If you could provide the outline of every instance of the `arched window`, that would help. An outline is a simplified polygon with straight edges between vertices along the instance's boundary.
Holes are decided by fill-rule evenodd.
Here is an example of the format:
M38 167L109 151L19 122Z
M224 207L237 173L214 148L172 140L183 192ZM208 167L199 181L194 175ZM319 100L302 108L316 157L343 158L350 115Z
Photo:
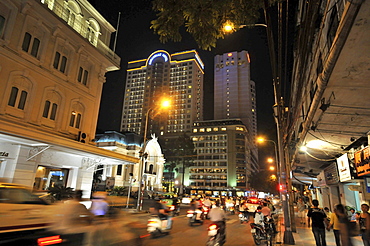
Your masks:
M97 46L97 43L98 37L100 33L100 27L97 21L93 19L90 19L88 23L87 34L87 38L92 45Z
M28 32L26 32L23 41L22 46L22 50L28 53L37 58L38 58L38 54L40 45L40 41L38 38L34 37ZM31 50L30 48L31 45Z
M16 107L19 109L24 110L28 93L24 90L23 89L19 95L19 88L15 87L12 87L10 95L8 102L8 106L15 107Z
M81 129L82 123L83 118L84 108L81 103L75 103L72 108L70 115L70 117L69 126L77 129Z
M153 164L150 164L149 168L149 172L147 173L152 174L153 174L153 170L154 168Z

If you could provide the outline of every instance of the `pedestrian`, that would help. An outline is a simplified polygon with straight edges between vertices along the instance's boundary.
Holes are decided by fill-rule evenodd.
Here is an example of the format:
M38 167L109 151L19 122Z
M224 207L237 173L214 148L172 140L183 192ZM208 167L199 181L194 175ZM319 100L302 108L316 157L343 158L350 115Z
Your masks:
M332 212L331 212L327 206L326 208L325 206L324 211L327 216L328 221L330 222Z
M364 244L364 246L370 246L370 215L368 211L369 211L369 205L365 204L362 204L361 207L362 212L359 217L360 231L362 235L362 239Z
M350 221L355 222L357 219L357 215L354 208L350 208L350 214L351 212Z
M353 245L351 240L349 232L350 230L349 226L349 222L347 212L343 204L338 204L336 205L335 206L334 213L338 219L340 231L340 237L342 245L343 246L351 246Z
M318 207L320 205L319 204L318 200L312 200L312 203L313 207L309 209L307 214L308 220L308 227L310 227L311 226L311 222L312 220L312 230L316 242L316 246L326 246L326 238L325 229L327 226L327 217L325 213L322 209Z
M341 246L340 233L340 226L338 218L335 212L336 212L336 209L334 209L334 213L332 213L330 214L330 218L329 225L327 227L328 230L333 229L334 236L335 238L336 246Z
M97 217L103 217L108 213L109 205L107 201L106 200L107 193L105 192L96 192L91 196L93 197L90 209L91 213L92 213Z
M304 203L302 198L299 198L297 203L298 217L300 220L300 224L306 224L305 220L306 214L306 204Z

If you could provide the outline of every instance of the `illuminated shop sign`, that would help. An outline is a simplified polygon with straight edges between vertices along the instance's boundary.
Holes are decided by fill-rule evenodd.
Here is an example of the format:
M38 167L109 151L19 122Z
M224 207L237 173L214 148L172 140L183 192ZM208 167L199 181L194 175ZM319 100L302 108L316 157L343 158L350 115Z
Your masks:
M369 174L370 174L370 152L369 147L367 147L359 151L355 152L354 157L355 165L358 177L359 176L363 176Z
M154 54L149 60L148 65L152 65L153 62L156 58L161 57L163 58L166 63L169 59L168 55L162 52L161 52Z

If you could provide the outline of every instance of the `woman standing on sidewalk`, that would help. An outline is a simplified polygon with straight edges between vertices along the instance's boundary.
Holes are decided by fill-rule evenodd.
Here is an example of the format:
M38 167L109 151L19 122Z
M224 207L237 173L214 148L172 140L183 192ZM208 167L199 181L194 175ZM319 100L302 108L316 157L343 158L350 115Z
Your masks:
M362 212L359 217L360 231L361 229L362 238L364 245L365 246L370 246L370 215L368 211L369 211L369 205L365 204L362 204L361 207Z

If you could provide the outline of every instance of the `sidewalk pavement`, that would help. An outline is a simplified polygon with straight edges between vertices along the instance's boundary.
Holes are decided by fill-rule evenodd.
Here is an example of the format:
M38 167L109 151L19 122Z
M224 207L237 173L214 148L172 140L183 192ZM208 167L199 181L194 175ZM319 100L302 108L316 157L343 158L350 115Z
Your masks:
M313 233L312 234L312 229L307 226L307 224L300 224L298 219L296 216L296 232L292 232L295 244L293 245L306 246L316 246L316 245ZM282 214L279 215L278 229L279 233L276 236L276 244L287 245L289 244L283 244L284 232L285 231L284 224L284 220ZM327 246L336 246L333 230L330 231L326 231L326 238ZM364 245L362 241L361 236L357 236L355 237L351 237L353 246L362 246Z

